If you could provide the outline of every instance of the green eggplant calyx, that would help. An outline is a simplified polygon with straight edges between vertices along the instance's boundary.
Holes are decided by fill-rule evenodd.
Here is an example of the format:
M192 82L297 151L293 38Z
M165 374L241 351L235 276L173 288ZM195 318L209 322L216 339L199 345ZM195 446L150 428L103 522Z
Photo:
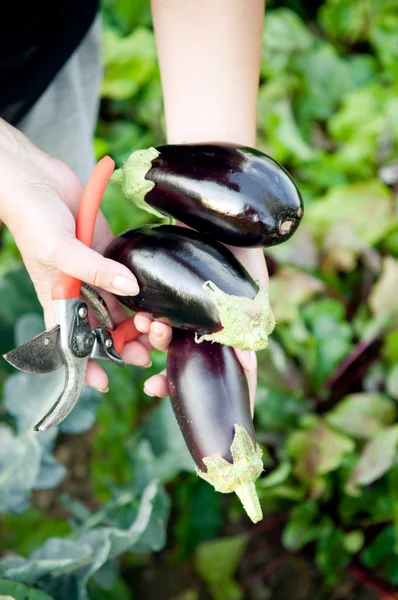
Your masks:
M269 303L269 295L263 287L259 286L259 291L253 299L228 294L219 289L212 281L206 281L203 288L209 295L218 308L220 320L223 328L219 331L199 337L195 335L197 344L205 340L225 344L243 350L262 350L268 346L268 337L272 332L275 326L275 319Z
M253 442L245 428L236 424L234 437L231 446L232 464L219 455L202 458L207 468L206 472L197 469L197 474L213 486L219 493L236 493L241 501L244 508L250 519L255 523L263 519L262 511L254 483L263 471L262 452L259 446Z
M145 201L146 194L155 187L155 183L146 179L146 175L152 166L152 161L158 157L160 153L154 147L142 150L138 150L132 153L122 167L114 172L110 180L111 182L119 184L124 195L128 199L138 208L145 211L153 214L163 220L166 218L163 215Z

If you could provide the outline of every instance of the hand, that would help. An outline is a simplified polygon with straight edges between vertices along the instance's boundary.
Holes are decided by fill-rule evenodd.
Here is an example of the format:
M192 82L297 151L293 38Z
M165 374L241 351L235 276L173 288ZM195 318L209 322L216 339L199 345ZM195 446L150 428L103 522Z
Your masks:
M46 328L53 326L53 305L51 297L51 289L61 272L75 277L93 286L99 287L109 307L115 323L122 321L126 315L123 309L111 295L102 292L104 290L123 295L135 295L139 291L136 279L127 268L114 261L105 258L100 254L114 237L103 215L98 215L92 250L87 247L75 238L75 220L83 188L77 177L67 166L37 149L28 139L17 130L0 120L0 171L2 175L0 182L0 217L11 231L33 283L44 312ZM151 348L147 336L143 336L138 340L127 344L122 354L126 362L140 366L149 366ZM108 384L107 375L99 365L90 361L85 379L89 385L104 392Z
M155 320L148 314L140 313L135 316L135 324L138 330L144 334L147 334L151 346L162 351L166 350L171 340L172 334L172 329L166 325ZM263 251L261 248L252 249L229 247L229 248L252 276L254 280L259 281L267 290L269 285L268 274ZM257 384L257 366L256 353L234 349L245 371L247 377L249 388L251 404L253 411ZM168 384L165 370L161 373L151 377L145 382L144 391L151 396L164 397L168 395Z

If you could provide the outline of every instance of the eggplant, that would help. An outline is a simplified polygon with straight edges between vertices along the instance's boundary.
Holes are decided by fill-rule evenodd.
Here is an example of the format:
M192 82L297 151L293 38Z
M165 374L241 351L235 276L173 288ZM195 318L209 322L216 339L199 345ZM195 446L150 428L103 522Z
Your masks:
M170 397L174 413L188 448L196 465L198 475L214 486L215 490L222 493L236 492L252 522L257 522L263 518L254 483L263 470L262 453L256 442L250 408L248 384L242 368L233 349L224 345L207 342L197 345L191 332L175 330L168 352L167 369Z
M171 217L228 245L242 247L273 246L284 242L292 236L299 226L304 211L302 197L293 179L283 167L269 156L253 148L229 144L213 143L197 144L166 145L133 152L123 167L114 173L113 180L119 183L125 196L133 201L135 205L159 216Z
M115 296L123 305L137 312L143 311L173 327L195 331L197 343L207 340L223 343L245 350L261 350L267 346L268 336L274 328L275 322L266 290L258 286L230 250L221 244L214 242L197 232L183 227L171 225L144 225L124 232L113 240L107 248L104 255L126 266L136 277L141 291L135 296Z

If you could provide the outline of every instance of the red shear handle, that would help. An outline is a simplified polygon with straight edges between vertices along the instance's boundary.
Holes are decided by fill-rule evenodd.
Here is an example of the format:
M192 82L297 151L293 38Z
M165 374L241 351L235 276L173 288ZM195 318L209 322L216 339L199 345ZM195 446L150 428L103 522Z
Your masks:
M115 163L109 156L105 156L95 166L82 195L81 201L76 221L76 238L87 246L91 248L92 244L96 219L104 192L115 167ZM79 298L82 282L74 277L62 274L52 288L52 300L60 300L72 298Z
M141 334L135 327L133 318L128 318L119 324L114 330L110 332L112 336L114 344L114 349L121 355L123 348L125 344L138 338Z

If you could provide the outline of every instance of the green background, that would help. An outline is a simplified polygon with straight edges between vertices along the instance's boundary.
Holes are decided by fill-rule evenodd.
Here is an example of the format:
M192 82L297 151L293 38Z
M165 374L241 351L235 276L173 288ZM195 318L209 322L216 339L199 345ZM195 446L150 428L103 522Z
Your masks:
M294 175L305 200L305 217L299 231L286 245L265 251L271 275L271 298L278 324L268 349L259 354L259 382L255 418L257 437L264 450L265 472L257 483L265 520L252 526L235 498L220 495L196 476L167 400L146 397L142 391L147 369L108 367L111 391L103 397L88 388L73 413L57 430L39 435L31 430L47 390L55 384L54 376L29 376L0 364L0 594L35 600L133 599L218 600L388 598L398 583L398 300L398 6L396 0L331 0L316 2L268 2L264 28L258 113L258 147L278 160ZM145 0L103 0L105 74L95 147L98 158L109 153L120 165L133 150L165 142L160 82L149 5ZM10 235L2 228L0 256L0 350L4 352L44 328L39 305ZM151 218L133 208L110 186L102 206L115 234ZM164 368L165 355L155 352L151 374Z

